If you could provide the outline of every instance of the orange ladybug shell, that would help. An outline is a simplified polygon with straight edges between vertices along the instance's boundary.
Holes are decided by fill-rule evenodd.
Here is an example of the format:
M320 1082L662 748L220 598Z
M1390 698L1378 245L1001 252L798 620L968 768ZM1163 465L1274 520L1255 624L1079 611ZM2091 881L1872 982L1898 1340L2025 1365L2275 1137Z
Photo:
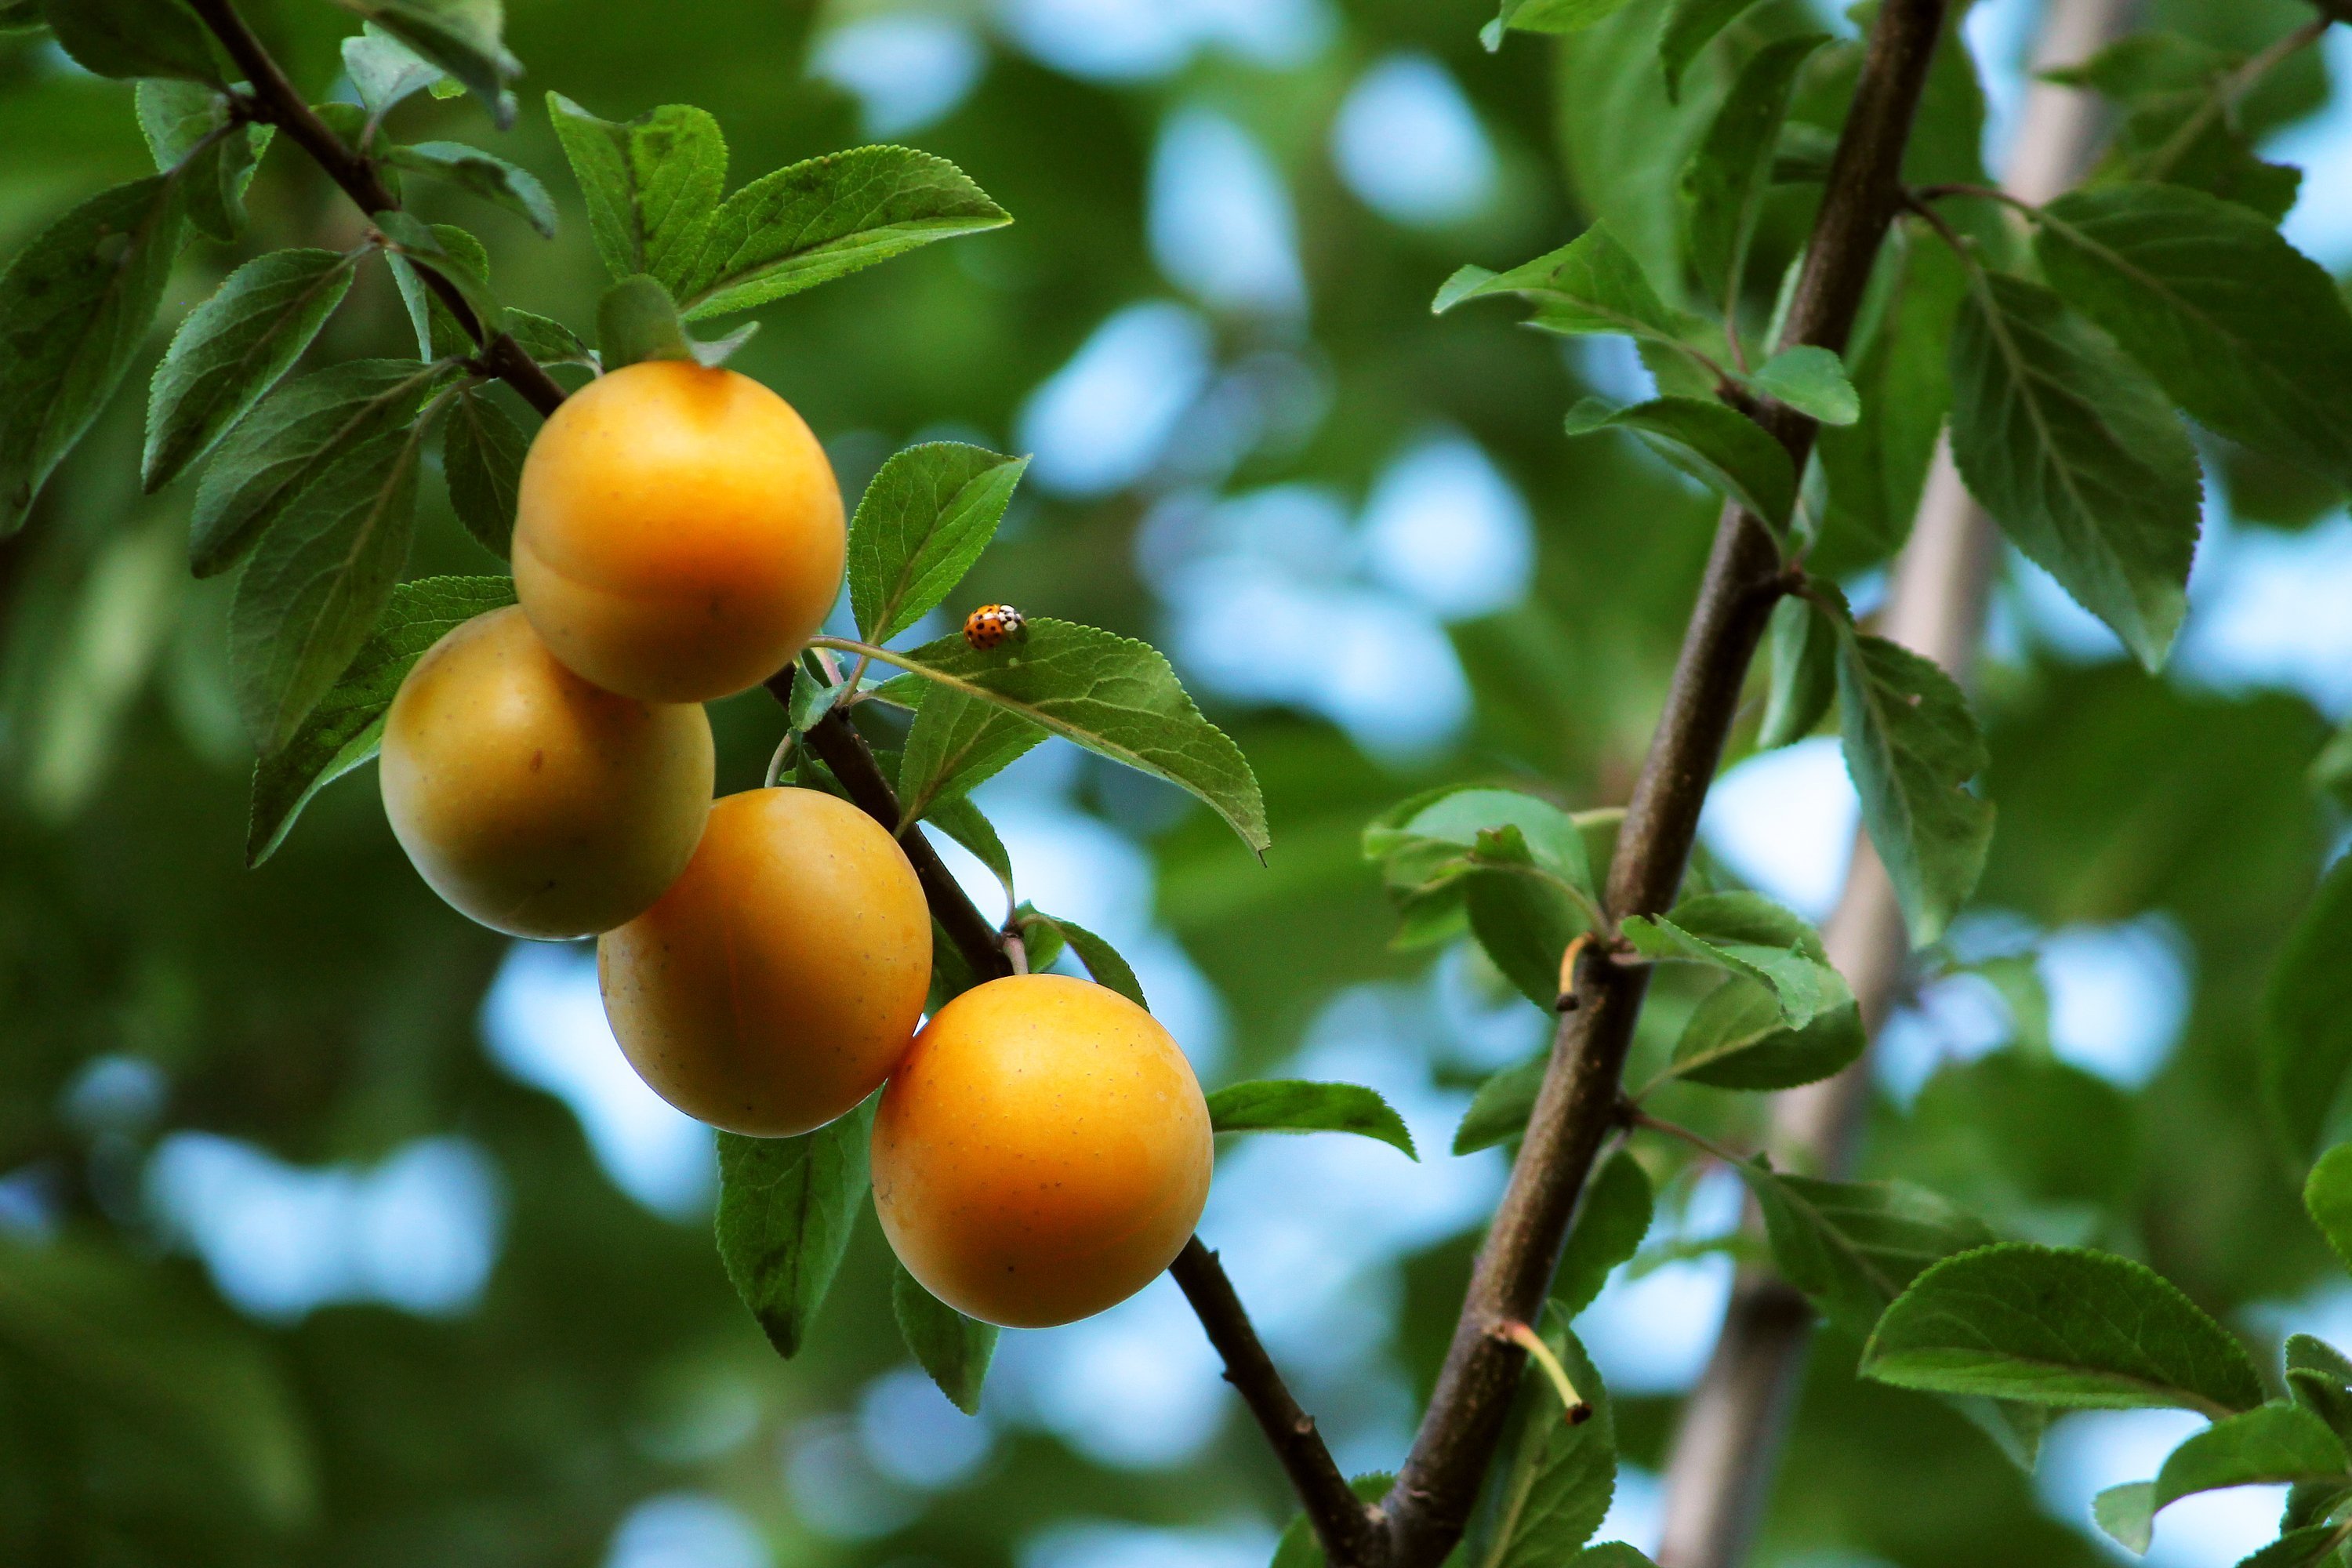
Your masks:
M981 606L970 614L963 626L963 636L968 645L976 651L989 651L1010 640L1020 640L1025 633L1025 618L1019 610L1009 605L992 604Z

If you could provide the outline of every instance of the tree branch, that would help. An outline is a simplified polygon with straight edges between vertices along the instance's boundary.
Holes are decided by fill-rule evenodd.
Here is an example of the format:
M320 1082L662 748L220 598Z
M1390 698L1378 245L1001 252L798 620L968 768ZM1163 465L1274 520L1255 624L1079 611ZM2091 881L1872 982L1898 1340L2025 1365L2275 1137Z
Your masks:
M1360 1564L1374 1561L1381 1545L1377 1518L1355 1496L1308 1415L1291 1395L1265 1349L1216 1256L1194 1237L1170 1268L1225 1364L1225 1378L1241 1393L1297 1491L1332 1564Z
M401 207L370 158L350 147L315 112L228 0L189 0L192 8L215 37L247 79L251 97L244 101L247 113L282 130L368 216ZM424 258L411 258L418 273L464 331L481 347L481 366L510 384L543 416L551 414L566 396L561 385L507 333L488 334L458 289Z
M1748 1271L1738 1281L1713 1355L1685 1408L1667 1466L1665 1517L1659 1561L1668 1568L1730 1568L1744 1559L1764 1510L1781 1442L1793 1411L1814 1315L1799 1293L1762 1271ZM1997 552L1994 528L1960 483L1947 446L1939 441L1913 532L1900 557L1880 630L1964 679L1978 642ZM1858 833L1843 894L1823 934L1829 955L1854 993L1866 1033L1874 1037L1906 979L1909 944L1895 892L1865 833ZM2095 96L2037 79L2028 98L2003 196L2037 206L2061 194L2086 165L2106 117ZM1850 1164L1869 1081L1866 1058L1832 1079L1783 1094L1775 1100L1769 1142L1784 1164L1837 1175ZM2122 31L2132 0L2053 0L2035 58L2040 68L2080 62Z
M917 873L933 916L974 974L985 981L1014 973L998 931L968 898L920 827L912 825L899 834L900 807L894 790L867 743L838 706L828 710L803 736L806 745L830 768L853 802L895 835ZM788 664L763 685L789 710L797 664Z
M1564 1016L1518 1157L1475 1272L1430 1407L1385 1511L1391 1568L1433 1568L1465 1529L1522 1369L1525 1352L1500 1333L1509 1322L1533 1321L1548 1290L1572 1211L1616 1108L1624 1058L1645 992L1647 969L1603 961L1580 963L1576 1008ZM1766 523L1738 507L1726 507L1654 740L1628 808L1610 879L1610 907L1616 916L1665 910L1683 877L1703 805L1732 723L1748 666L1781 588L1780 547ZM1885 0L1877 16L1788 318L1782 343L1843 349L1877 252L1901 197L1900 166L1945 12L1942 0ZM1801 468L1813 442L1813 422L1777 405L1766 409L1767 424Z

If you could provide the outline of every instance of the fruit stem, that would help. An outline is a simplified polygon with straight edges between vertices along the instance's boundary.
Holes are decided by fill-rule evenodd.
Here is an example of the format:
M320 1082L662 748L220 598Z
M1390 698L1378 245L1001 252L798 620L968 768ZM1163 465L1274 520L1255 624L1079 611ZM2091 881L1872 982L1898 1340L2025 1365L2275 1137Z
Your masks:
M783 770L791 757L797 737L796 732L788 728L772 755L765 772L763 787L772 789L777 787Z
M1027 975L1030 972L1024 940L1015 931L1008 930L1003 937L1003 948L1015 975Z

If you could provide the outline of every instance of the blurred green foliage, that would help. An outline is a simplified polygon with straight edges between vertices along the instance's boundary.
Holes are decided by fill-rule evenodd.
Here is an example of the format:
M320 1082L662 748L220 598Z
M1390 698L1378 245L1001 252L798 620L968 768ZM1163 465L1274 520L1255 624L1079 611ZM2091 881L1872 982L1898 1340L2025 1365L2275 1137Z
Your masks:
M583 1564L600 1563L617 1520L653 1493L709 1489L755 1519L781 1564L1004 1564L1038 1528L1082 1515L1173 1525L1288 1516L1282 1481L1236 1407L1206 1455L1173 1471L1126 1472L1010 1426L985 1469L877 1542L829 1540L794 1512L779 1462L790 1434L905 1358L887 1310L890 1259L866 1224L802 1357L781 1363L730 1289L706 1226L659 1219L614 1189L564 1107L499 1072L478 1043L478 1004L506 945L439 904L402 860L364 774L328 790L267 867L244 870L247 763L223 661L226 584L182 570L191 485L141 498L139 399L125 395L53 483L0 573L0 1173L34 1184L60 1215L54 1240L0 1243L0 1560L28 1564ZM1213 106L1258 136L1290 184L1311 307L1300 343L1268 321L1220 320L1221 350L1296 345L1327 384L1328 406L1303 440L1249 455L1228 488L1308 479L1358 499L1402 443L1435 423L1473 433L1530 502L1539 552L1526 602L1454 630L1476 716L1454 752L1404 772L1370 762L1334 728L1276 711L1217 711L1264 781L1275 846L1261 868L1199 807L1151 838L1160 915L1215 985L1233 1025L1232 1077L1270 1074L1342 987L1422 975L1432 954L1392 949L1393 916L1357 843L1364 821L1412 789L1458 777L1512 779L1579 808L1622 802L1662 693L1715 509L1627 442L1560 438L1580 363L1496 311L1429 315L1436 286L1464 260L1505 267L1604 216L1662 279L1673 275L1672 169L1724 86L1719 50L1694 67L1676 109L1656 79L1646 5L1584 36L1480 51L1478 0L1351 0L1310 64L1272 71L1209 50L1168 79L1118 88L1073 79L1001 43L961 106L908 139L968 170L1018 221L775 306L734 364L781 390L829 442L849 494L917 433L956 430L1010 452L1016 409L1113 310L1171 292L1145 244L1146 176L1160 115L1178 103ZM1878 1108L1869 1163L1977 1206L2006 1228L2140 1255L2218 1313L2312 1289L2333 1267L2258 1116L2251 1045L2262 978L2341 825L2302 782L2326 725L2300 698L2195 692L2118 664L2070 665L2027 647L1987 671L1981 695L2000 817L1979 903L2047 927L2162 913L2181 934L2195 995L2180 1048L2136 1094L2066 1079L2028 1026L2002 1057L1943 1072L1910 1109ZM481 1305L453 1320L337 1305L285 1326L240 1318L162 1237L140 1193L144 1151L187 1128L247 1139L293 1163L373 1162L418 1136L462 1131L490 1153L506 1194L502 1252ZM1851 1376L1854 1345L1831 1334L1812 1367L1765 1551L1863 1553L1906 1565L2092 1563L2097 1549L2038 1512L2028 1483L1956 1416ZM740 175L860 141L854 101L805 72L812 33L866 9L728 1L512 0L508 37L530 76L610 119L688 101L719 116ZM1388 223L1343 187L1326 149L1333 110L1366 64L1398 49L1433 56L1465 86L1498 152L1502 195L1486 216L1433 233ZM0 255L88 193L148 169L127 86L78 73L37 37L0 37ZM557 193L563 237L418 179L413 205L483 236L503 298L587 330L602 275L552 132L530 100L505 135L469 100L413 100L401 132L494 145ZM1081 505L1029 493L961 595L1151 637L1156 613L1133 565L1134 494ZM316 173L279 148L260 169L247 247L193 243L172 278L167 324L261 248L352 244L362 220ZM1418 1391L1433 1376L1469 1264L1467 1237L1411 1260L1394 1355ZM1979 96L1957 49L1945 58L1912 158L1922 179L1978 178ZM251 16L304 88L324 94L349 16L314 0L253 0ZM2290 0L2162 0L2155 19L2229 49L2257 48L2306 14ZM370 268L316 352L320 361L400 352L409 329L387 275ZM68 1089L102 1056L152 1061L169 1090L152 1115L114 1124L77 1110ZM756 783L782 716L759 692L718 706L722 790ZM1771 196L1744 298L1759 322L1810 217L1811 186ZM435 483L409 574L486 569ZM2327 89L2310 54L2274 74L2243 107L2255 129L2309 111ZM1734 1142L1754 1139L1759 1106L1673 1087L1658 1105ZM1657 1464L1672 1425L1670 1401L1621 1397L1614 1416L1629 1459ZM2263 515L2308 521L2294 484L2232 457ZM1851 58L1808 77L1798 118L1833 128ZM1639 1049L1661 1062L1690 999L1664 992ZM1839 572L1867 570L1893 542L1841 535L1822 546ZM1131 797L1090 763L1082 798L1117 820ZM1804 13L1783 4L1738 24L1756 37L1797 30Z

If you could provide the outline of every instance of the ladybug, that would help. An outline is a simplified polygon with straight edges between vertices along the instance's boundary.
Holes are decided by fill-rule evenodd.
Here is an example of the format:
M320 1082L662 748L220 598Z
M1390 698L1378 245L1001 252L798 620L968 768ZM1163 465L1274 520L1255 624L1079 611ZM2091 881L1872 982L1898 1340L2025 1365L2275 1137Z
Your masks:
M963 636L968 645L976 651L990 651L1008 641L1019 642L1025 637L1026 623L1023 613L1010 605L992 604L981 606L973 611L963 625Z

